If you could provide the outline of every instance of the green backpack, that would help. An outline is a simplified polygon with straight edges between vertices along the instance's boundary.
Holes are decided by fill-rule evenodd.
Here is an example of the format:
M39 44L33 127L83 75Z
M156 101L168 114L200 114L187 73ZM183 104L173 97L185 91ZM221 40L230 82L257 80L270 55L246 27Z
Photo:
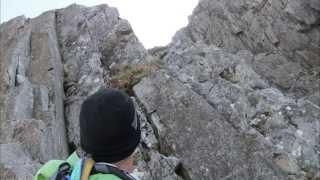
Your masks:
M34 178L34 180L122 180L135 180L135 178L130 175L122 170L111 164L105 163L95 163L91 158L79 159L75 151L66 161L60 160L52 160L48 162L43 166L39 169Z

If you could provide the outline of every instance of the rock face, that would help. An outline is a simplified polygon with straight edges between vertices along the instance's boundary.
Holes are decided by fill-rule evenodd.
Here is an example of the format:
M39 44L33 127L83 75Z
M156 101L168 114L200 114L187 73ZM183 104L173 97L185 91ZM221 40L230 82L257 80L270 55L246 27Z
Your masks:
M64 9L47 12L34 19L28 19L24 17L19 17L0 25L0 59L0 119L1 129L0 133L1 149L1 179L30 179L40 164L52 159L60 159L64 158L79 145L79 133L78 117L81 103L89 95L105 85L105 79L107 79L111 62L118 63L137 63L143 60L147 53L143 46L139 43L127 21L120 18L116 9L104 5L88 8L77 5L72 5Z
M229 0L224 1L216 0L202 0L196 8L193 14L190 18L190 22L188 26L180 31L175 37L172 44L178 48L189 47L191 43L203 43L225 49L232 53L236 53L241 50L249 50L256 56L253 62L253 68L258 73L266 80L284 92L299 98L319 92L319 78L320 56L319 52L320 36L319 28L320 16L319 5L318 1L288 0L272 1L274 0L240 0L236 2Z
M201 0L190 17L188 26L178 31L169 46L154 48L147 51L137 39L129 23L125 20L120 18L117 9L102 5L89 8L77 5L72 5L66 8L47 12L34 19L18 17L0 25L0 156L0 179L31 179L37 168L50 159L62 159L79 146L79 130L78 117L81 104L85 98L103 86L110 85L114 67L139 65L148 66L152 63L158 64L158 69L151 72L130 90L134 97L138 113L141 118L142 138L141 144L137 152L137 169L134 173L142 179L188 180L193 179L268 179L320 179L320 25L320 5L317 0L237 0Z
M189 25L177 33L168 47L151 49L149 52L161 58L167 69L169 76L183 84L184 89L190 89L203 99L226 121L236 130L245 136L239 139L247 141L247 133L255 137L254 141L267 146L258 150L259 154L266 151L272 155L263 157L271 161L291 179L308 178L319 178L319 135L320 123L319 119L320 111L319 105L320 65L320 49L319 4L311 1L232 1L202 0L198 5L189 19ZM150 79L150 83L146 84L136 92L143 101L146 107L152 107L154 112L159 112L163 116L158 119L164 126L162 130L164 140L159 144L168 150L168 143L177 148L170 152L190 161L186 163L185 167L190 174L191 180L200 175L192 170L199 171L200 166L206 167L209 174L205 179L223 179L224 175L218 176L213 174L224 170L213 167L212 162L217 162L217 153L213 153L211 157L200 158L199 162L191 158L193 153L197 157L210 152L197 152L198 149L209 149L213 151L217 146L201 148L195 143L183 144L184 141L200 142L217 141L212 136L219 130L212 130L207 134L203 134L210 127L206 126L195 128L191 128L186 125L192 119L206 119L210 122L213 115L207 115L203 112L197 112L200 103L189 96L183 100L177 100L169 95L179 96L166 85L160 88L156 84L160 81L158 76ZM175 103L187 101L197 104L189 116L186 109L179 113L164 112L160 109L165 97L170 97L166 102ZM251 173L252 176L236 177L240 169L232 168L227 171L232 175L224 174L227 179L270 179L259 170L261 176L254 176L255 169L241 169L245 172ZM194 133L200 129L197 135L192 135L195 139L188 136L188 127ZM225 153L228 146L224 144L220 147ZM236 165L236 161L229 159L224 161ZM156 100L143 98L152 96L160 98ZM187 156L183 156L184 152L194 148ZM236 145L237 153L241 153L241 146ZM223 140L223 133L219 132L217 136ZM262 166L257 163L264 160L256 160L255 167ZM225 157L231 158L233 153L228 153ZM178 149L179 145L188 149L184 150ZM166 103L170 110L176 109ZM218 118L213 118L222 126ZM251 166L241 162L244 167ZM161 97L161 90L166 94ZM231 128L222 128L226 131ZM179 95L184 94L179 91Z
M173 79L166 73L157 73L149 78L145 79L139 84L134 89L142 103L147 105L146 112L151 115L151 121L157 128L157 132L160 142L160 152L166 155L175 155L183 161L181 165L187 172L180 175L185 179L196 179L200 177L204 179L267 179L270 177L276 177L273 179L284 179L282 173L275 171L273 166L269 164L268 159L270 153L264 152L262 146L249 137L245 137L238 132L232 126L222 115L213 108L200 96L177 81Z
M61 56L63 61L64 75L64 88L66 93L65 110L66 120L68 123L68 132L69 142L75 146L79 146L79 123L78 119L80 111L80 107L83 101L87 96L104 86L109 72L109 66L113 63L120 64L124 63L126 64L134 62L137 63L142 61L146 55L146 51L134 35L130 25L127 21L119 18L119 14L116 9L105 6L99 6L92 8L87 8L75 5L73 5L65 9L59 10L56 13L57 29L61 51Z
M320 124L319 92L320 78L320 48L319 3L308 1L235 1L202 0L189 18L189 25L178 32L167 47L153 49L148 52L161 58L167 69L169 76L179 82L183 89L189 89L199 95L196 99L184 94L182 90L177 91L177 87L168 86L169 82L162 86L158 85L161 75L153 77L137 86L136 93L146 107L153 108L152 113L160 111L158 121L162 122L160 137L160 149L171 149L170 153L182 158L186 162L184 166L191 179L204 176L204 179L261 179L270 179L265 173L271 172L276 173L275 169L280 169L289 179L296 179L319 178L320 166L319 160ZM248 135L254 137L253 144L260 144L246 147L254 149L253 153L246 148L242 151L252 154L262 154L264 161L251 155L250 161L245 159L245 155L241 154L243 142L249 140ZM191 122L200 119L208 123L214 119L223 132L213 129L198 122L195 129ZM209 112L220 114L220 118L202 111L196 111L200 106L202 110L206 109L200 105L199 99L205 100L212 108ZM261 162L270 160L272 165L272 170L261 171L248 168L252 162L255 168L263 168ZM216 167L212 164L219 162L218 155L220 151L226 152L223 162L233 162L229 165ZM220 140L231 143L201 147L198 142L203 146ZM237 161L231 158L236 153L244 169L237 168ZM239 133L240 139L233 137L230 129L234 129ZM234 145L233 149L237 149L235 153L227 150L230 144ZM230 139L224 139L224 131L228 131ZM230 128L223 127L223 122L229 122ZM190 109L192 113L188 114L188 109L193 103L197 105ZM164 112L162 106L172 110ZM278 174L272 176L285 179ZM232 141L241 142L237 145ZM186 107L180 105L180 100ZM265 156L263 152L270 153ZM202 157L197 161L196 157ZM206 152L200 150L211 150ZM240 157L244 158L242 163Z
M45 162L53 158L57 158L66 157L68 153L67 139L65 130L64 111L63 71L61 58L58 45L55 22L55 12L48 12L32 20L22 17L18 17L1 26L1 47L1 72L0 70L1 104L0 120L1 126L1 146L6 149L16 143L20 144L15 151L10 153L18 152L17 159L24 153L28 154L32 160L40 162ZM7 156L7 150L5 153L1 152L1 156ZM2 167L7 168L5 163ZM26 157L22 159L29 159Z

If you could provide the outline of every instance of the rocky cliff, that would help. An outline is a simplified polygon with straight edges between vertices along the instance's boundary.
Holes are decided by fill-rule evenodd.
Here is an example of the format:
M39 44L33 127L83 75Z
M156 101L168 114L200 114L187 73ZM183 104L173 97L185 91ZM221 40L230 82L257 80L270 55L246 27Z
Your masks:
M0 25L0 156L0 179L31 179L37 168L50 159L63 159L79 146L78 117L81 103L89 95L104 86L120 88L128 92L135 99L137 110L141 117L143 133L141 145L137 151L137 169L135 173L143 179L216 179L226 180L231 179L291 179L296 180L320 178L320 3L316 0L236 0L201 0L189 19L189 25L178 31L169 45L146 50L138 40L128 22L120 18L117 9L103 5L89 8L77 5L72 5L66 8L47 12L33 19L18 17Z

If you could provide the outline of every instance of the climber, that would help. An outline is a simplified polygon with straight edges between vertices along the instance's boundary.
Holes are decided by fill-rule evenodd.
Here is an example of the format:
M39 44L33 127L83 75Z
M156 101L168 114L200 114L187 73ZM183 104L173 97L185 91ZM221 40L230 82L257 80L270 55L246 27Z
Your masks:
M118 180L122 179L129 180L135 179L131 174L134 168L133 159L133 154L139 143L141 134L140 127L140 121L135 109L133 101L129 96L120 91L113 89L103 88L86 99L81 106L80 117L80 148L75 152L65 161L59 160L51 160L41 167L34 178L34 180L81 180L85 179L94 180Z

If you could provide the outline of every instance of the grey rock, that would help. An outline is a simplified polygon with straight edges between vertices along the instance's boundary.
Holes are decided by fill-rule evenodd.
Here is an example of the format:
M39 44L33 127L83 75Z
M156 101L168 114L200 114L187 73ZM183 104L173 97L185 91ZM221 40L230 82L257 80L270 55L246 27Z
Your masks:
M148 112L156 112L164 125L165 126L163 132L159 134L160 144L160 152L170 155L174 155L181 159L187 173L184 174L185 178L194 179L201 177L201 179L221 179L225 178L254 179L258 178L263 179L269 179L270 175L277 179L285 179L281 172L264 160L268 156L264 149L256 144L257 142L253 139L244 137L240 134L213 108L203 98L172 78L166 72L159 72L147 78L133 88L139 99L143 104ZM250 153L250 158L244 154Z
M289 161L292 159L289 159L286 157L279 156L275 158L275 163L283 170L289 173L289 174L293 174L299 171L299 168L295 161Z
M85 98L96 91L101 87L104 87L109 75L108 67L112 62L120 64L122 63L141 62L145 57L147 52L134 35L130 25L127 21L119 18L119 14L117 10L106 5L102 5L91 8L80 6L75 4L63 9L57 11L57 27L64 65L64 80L66 95L65 108L66 119L68 123L68 135L70 143L79 146L79 117L81 104Z
M43 163L47 161L48 161L48 154L55 154L54 150L55 151L50 144L51 138L54 135L51 129L47 128L43 121L34 119L21 119L18 121L14 121L11 123L12 129L12 133L11 137L13 142L19 142L22 146L26 152L28 152L33 160L38 160L38 161ZM10 137L8 133L7 136L9 136Z
M270 152L274 154L270 159L281 169L285 171L291 179L298 179L310 177L318 178L317 170L319 165L318 158L315 157L318 151L318 145L312 142L319 137L319 119L314 119L314 115L318 113L319 101L319 65L320 59L319 52L320 29L318 25L320 15L318 5L315 1L304 1L300 0L286 1L245 0L236 2L231 1L201 0L189 19L189 25L177 32L172 41L165 49L165 55L161 58L168 70L168 74L183 83L185 88L190 89L200 95L215 109L238 131L255 136L260 143L266 143L271 147ZM287 163L277 163L276 156ZM290 167L282 168L283 164L290 165ZM303 129L309 129L307 135ZM297 133L306 135L297 137Z
M117 9L104 5L89 8L74 4L65 8L47 12L31 20L21 16L0 25L0 142L1 156L0 161L1 179L30 179L40 165L50 159L64 159L70 151L79 146L79 115L82 102L91 94L110 83L113 75L112 70L118 66L145 63L160 63L162 69L152 73L133 88L138 114L141 118L142 142L137 152L137 169L134 173L142 179L319 179L320 105L320 46L320 5L318 0L282 0L278 1L256 0L221 1L217 0L201 0L189 19L189 25L178 31L169 45L146 50L138 40L128 21L120 18Z
M135 155L136 163L136 168L133 174L143 180L154 179L154 180L158 179L175 180L180 178L175 172L178 167L180 163L179 159L173 156L167 157L159 153L159 144L157 136L159 135L160 127L154 122L158 120L155 119L154 113L147 118L143 111L142 107L140 107L139 103L134 98L135 106L140 120L141 132L142 130L141 144ZM151 122L151 125L148 120L149 118Z
M151 124L149 122L145 114L136 99L134 99L135 107L136 107L136 111L140 121L141 135L141 143L144 148L149 150L154 149L152 150L157 150L159 145L158 142L158 140L155 134L154 130L157 130L157 126L153 128ZM151 118L152 120L152 117Z
M62 84L62 66L56 34L55 27L55 12L48 12L38 17L31 20L20 17L1 25L1 45L1 74L3 78L1 80L1 110L2 108L0 119L1 124L8 128L1 130L1 141L5 143L14 142L10 137L15 127L13 124L19 125L24 123L24 119L39 119L42 129L47 132L54 132L54 137L52 134L44 136L47 138L46 143L39 146L41 150L38 159L42 161L46 161L53 158L66 157L68 152L65 129L63 102L64 94ZM30 133L29 141L33 138L39 139ZM31 154L36 155L35 150L31 150ZM13 34L11 29L14 29Z
M20 144L16 144L15 143L11 144L0 144L0 151L1 155L0 162L0 177L1 179L16 180L23 180L32 179L34 174L35 174L37 169L37 168L41 165L36 162L31 160L27 153L24 152L23 148Z
M299 98L307 95L311 92L315 92L319 87L319 79L315 76L312 77L308 75L307 71L297 63L291 62L284 57L280 55L276 54L270 54L268 55L264 54L260 54L255 57L253 64L254 70L261 75L270 82L274 84L282 90L286 91L293 92L297 98Z
M268 77L269 82L272 78L276 81L281 80L281 82L275 82L282 87L288 88L291 93L299 98L312 94L319 88L319 77L313 74L319 74L319 61L320 63L319 48L320 33L319 22L320 15L319 8L319 3L315 1L294 0L284 1L250 0L241 0L236 2L229 0L225 1L213 0L204 0L199 2L193 13L189 18L189 22L188 26L177 32L167 51L171 51L178 52L199 43L204 43L208 45L214 45L233 53L237 53L240 50L249 50L255 55L263 53L265 57L263 61L255 61L263 66L253 69L261 76L266 76L269 72L273 76L283 75L281 78L275 77ZM264 68L268 69L271 64L276 65L277 63L277 68L271 67L272 71L265 72L261 72ZM169 57L173 61L175 58Z
M180 180L183 178L181 178L177 175L175 171L179 165L179 160L175 157L167 157L157 152L152 151L149 153L150 159L151 160L147 162L147 165L150 170L150 172L152 179L175 180Z
M176 170L179 168L180 164L180 160L174 156L170 156L168 157L164 155L159 153L158 151L154 150L147 149L142 146L140 146L140 147L136 153L136 168L133 173L135 175L140 179L143 180L147 180L151 179L155 180L159 179L174 180L181 180L182 178L177 174Z
M0 123L1 127L0 136L1 143L19 143L25 150L25 156L37 162L44 163L51 159L65 159L69 152L68 143L71 148L79 147L79 125L78 121L81 104L85 98L105 85L109 75L108 63L113 62L117 64L140 63L147 56L147 52L135 36L131 27L127 21L120 18L117 10L106 5L89 8L75 4L66 8L47 12L33 19L28 19L21 16L0 25L1 40L0 47L1 52L0 67ZM151 126L146 124L146 140L150 148L157 148L157 141L153 134ZM7 171L15 176L17 172ZM7 166L6 162L0 166Z
M319 78L311 77L303 73L304 69L299 63L291 62L283 56L276 54L269 53L260 54L255 56L248 51L240 51L236 54L231 54L221 49L201 43L192 43L190 47L171 46L168 51L167 55L162 59L167 66L169 71L169 76L175 77L187 87L200 95L214 108L236 129L244 133L248 133L255 129L259 136L263 136L262 141L273 147L270 151L275 156L279 154L288 158L288 162L295 162L298 168L293 168L297 172L285 171L289 174L294 174L294 178L298 178L311 175L317 177L316 170L319 164L315 156L318 151L318 146L312 142L316 139L310 137L318 137L320 132L310 127L310 133L304 137L297 138L295 133L302 132L297 122L309 127L310 123L317 129L319 126L319 120L314 119L312 113L302 113L305 105L298 105L296 101L298 99L305 104L306 98L314 106L316 112L318 105L317 97L320 95L317 92ZM286 109L289 104L289 110L296 106L297 113L290 112L286 113ZM199 77L203 76L203 72L207 72L207 79L204 83ZM300 153L296 154L297 151L309 154L304 156ZM300 138L310 142L308 143L303 143ZM309 92L314 92L312 96L308 96ZM164 132L163 127L158 127ZM297 156L292 156L293 152ZM165 125L168 123L160 123ZM314 156L314 160L310 159ZM312 100L308 97L313 97ZM310 138L314 140L309 141Z

